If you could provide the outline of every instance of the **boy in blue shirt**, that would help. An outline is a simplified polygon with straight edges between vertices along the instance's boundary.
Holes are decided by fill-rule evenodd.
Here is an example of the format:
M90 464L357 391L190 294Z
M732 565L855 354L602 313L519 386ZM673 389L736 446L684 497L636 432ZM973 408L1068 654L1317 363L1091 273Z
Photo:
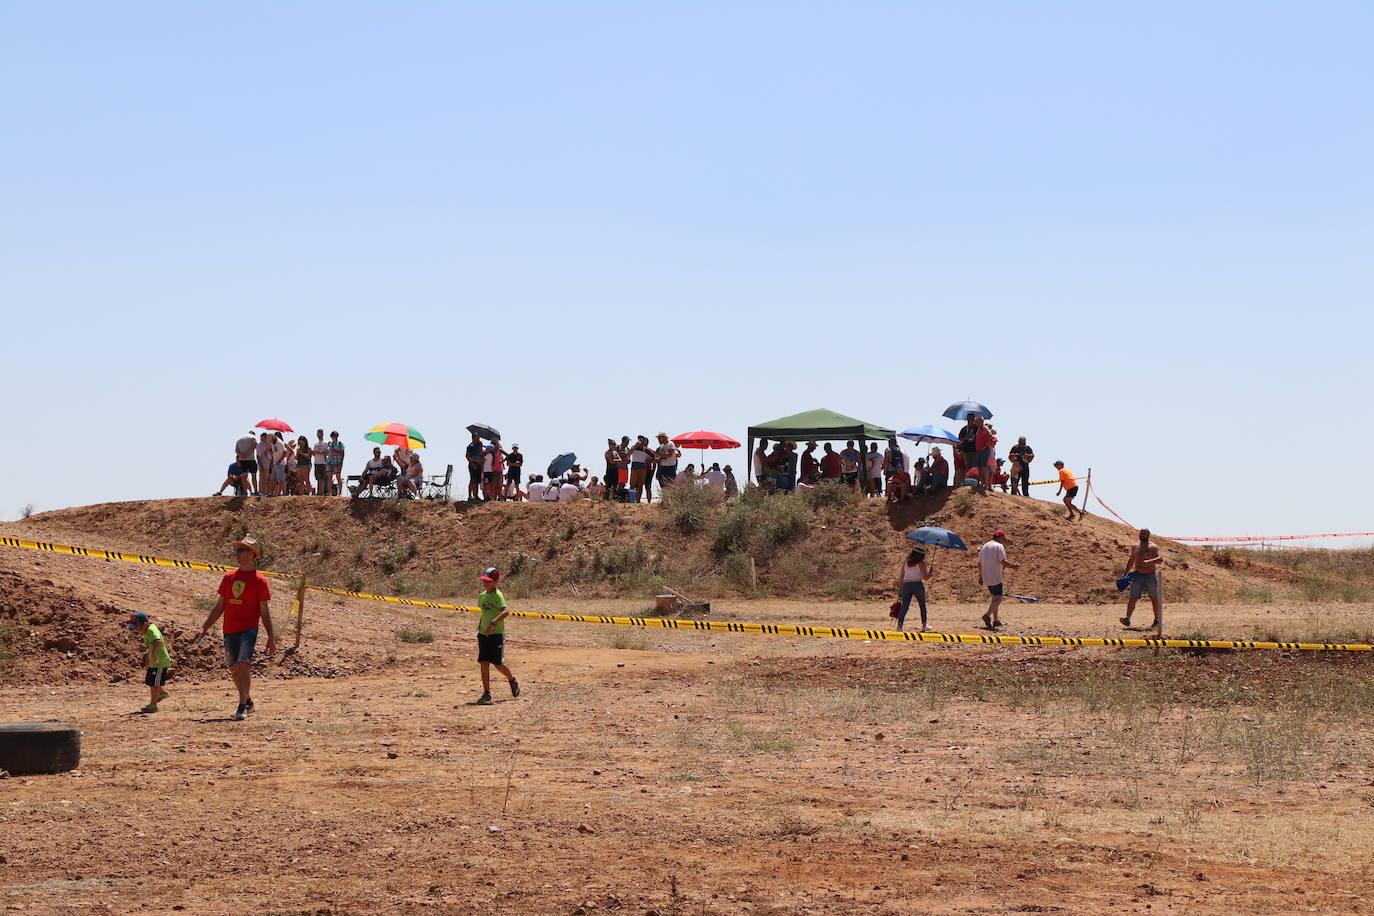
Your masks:
M484 590L478 599L478 606L481 612L477 637L479 662L483 693L477 701L478 705L489 705L493 702L490 693L490 667L494 665L509 681L512 697L520 697L520 687L518 681L504 662L504 621L508 614L506 602L503 595L497 587L500 575L499 570L495 567L486 569L480 579Z

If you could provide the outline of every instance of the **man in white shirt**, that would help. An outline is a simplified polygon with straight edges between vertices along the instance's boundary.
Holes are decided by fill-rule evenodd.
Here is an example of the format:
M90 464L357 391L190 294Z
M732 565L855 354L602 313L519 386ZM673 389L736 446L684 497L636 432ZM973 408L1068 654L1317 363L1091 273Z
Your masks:
M865 493L872 496L880 496L882 492L882 478L883 456L878 451L878 442L870 442L869 452L865 455L866 469Z
M547 489L547 485L543 482L541 475L532 475L528 484L526 491L526 497L529 502L544 502Z
M1006 538L1005 532L999 529L994 532L992 539L981 547L978 554L980 584L985 585L992 596L988 611L981 617L987 629L994 630L1001 626L998 612L1003 595L1004 583L1003 568L1019 568L1020 564L1008 561L1004 545Z
M710 469L702 475L702 479L705 483L705 485L713 489L723 497L725 492L725 487L726 475L721 471L719 463L713 463Z
M583 494L579 486L569 481L565 481L558 487L558 501L565 503L571 502L579 498Z
M272 474L273 488L275 495L285 495L286 465L286 458L287 452L283 433L277 431L270 441L272 449Z
M330 491L328 464L329 443L325 439L323 429L317 429L317 440L311 448L314 477L316 484L316 494L321 495L328 495Z
M677 465L681 452L674 443L672 443L665 432L659 432L656 437L658 444L656 449L657 463L657 471L656 475L661 488L671 483L676 479L677 471Z

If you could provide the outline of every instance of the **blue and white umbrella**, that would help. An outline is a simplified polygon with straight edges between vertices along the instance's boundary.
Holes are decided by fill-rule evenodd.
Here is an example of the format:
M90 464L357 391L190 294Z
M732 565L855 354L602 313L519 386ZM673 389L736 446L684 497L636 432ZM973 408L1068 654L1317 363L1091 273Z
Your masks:
M950 405L941 415L945 417L956 420L964 420L971 415L977 415L989 420L993 415L990 409L980 403L968 400Z
M958 443L957 434L933 425L926 425L911 428L899 433L901 437L918 443L933 442L941 442Z
M934 526L926 526L906 534L907 539L931 546L937 546L955 550L969 550L958 534L946 529Z

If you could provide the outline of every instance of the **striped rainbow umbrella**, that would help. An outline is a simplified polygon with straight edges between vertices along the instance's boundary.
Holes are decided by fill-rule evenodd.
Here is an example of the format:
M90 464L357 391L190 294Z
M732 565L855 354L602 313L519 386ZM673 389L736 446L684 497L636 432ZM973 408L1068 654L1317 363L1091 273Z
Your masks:
M364 439L386 446L399 446L411 449L418 449L426 447L426 442L422 434L414 428L402 423L393 422L380 424L374 427L365 434Z

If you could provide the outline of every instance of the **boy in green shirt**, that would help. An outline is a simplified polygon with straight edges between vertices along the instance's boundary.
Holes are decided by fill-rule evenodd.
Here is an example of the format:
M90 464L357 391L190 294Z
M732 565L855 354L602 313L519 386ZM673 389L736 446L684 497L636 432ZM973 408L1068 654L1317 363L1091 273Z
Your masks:
M164 688L171 662L171 658L164 639L158 627L150 621L149 616L143 612L136 612L131 617L127 625L128 629L141 635L145 644L145 654L146 668L145 683L150 689L150 702L139 711L143 713L154 713L158 711L158 701L168 698L169 694Z
M520 685L504 661L504 621L508 614L506 602L503 595L497 587L500 575L499 570L495 567L486 569L480 579L484 590L477 600L481 613L478 632L478 659L483 689L483 693L477 701L478 705L489 705L493 702L490 693L490 666L494 665L509 681L512 697L520 697Z

